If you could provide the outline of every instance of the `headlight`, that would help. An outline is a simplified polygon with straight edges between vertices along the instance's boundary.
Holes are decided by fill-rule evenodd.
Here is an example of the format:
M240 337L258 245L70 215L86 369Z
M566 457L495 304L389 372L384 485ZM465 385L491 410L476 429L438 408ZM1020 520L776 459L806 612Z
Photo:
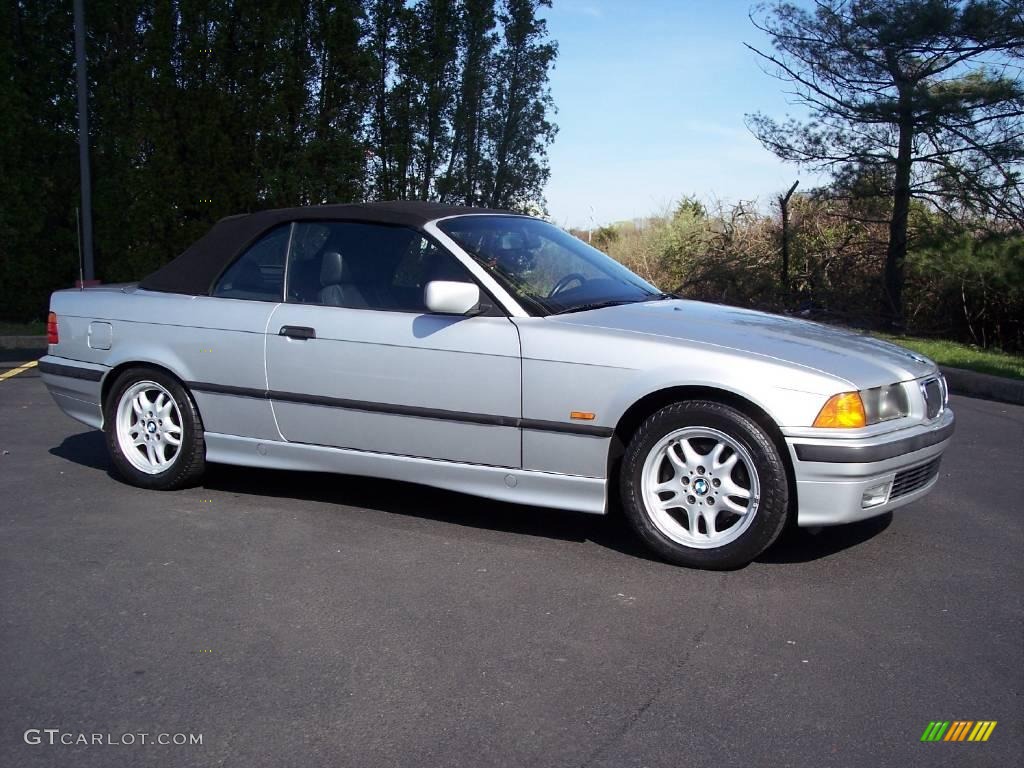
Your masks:
M904 388L899 383L855 392L840 393L830 398L824 405L813 423L813 427L836 428L859 428L909 415L909 402Z
M903 417L909 415L909 404L905 389L900 383L861 391L861 395L868 425Z

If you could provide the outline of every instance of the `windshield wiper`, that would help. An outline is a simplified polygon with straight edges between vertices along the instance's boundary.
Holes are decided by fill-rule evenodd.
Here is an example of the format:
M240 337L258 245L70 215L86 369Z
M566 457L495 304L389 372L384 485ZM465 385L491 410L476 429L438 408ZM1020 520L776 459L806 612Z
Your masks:
M679 299L679 295L668 293L658 293L643 298L635 299L614 299L588 303L554 312L556 315L586 311L608 307L636 303L642 303L650 301L658 301L672 299Z
M616 300L606 300L595 302L587 303L555 312L556 315L586 311L625 304L638 303L634 300L630 299L618 299Z

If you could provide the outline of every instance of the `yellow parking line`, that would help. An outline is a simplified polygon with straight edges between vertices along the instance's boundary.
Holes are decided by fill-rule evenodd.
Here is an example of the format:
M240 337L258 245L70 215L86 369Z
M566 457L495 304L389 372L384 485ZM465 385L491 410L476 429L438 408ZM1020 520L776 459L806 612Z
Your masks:
M0 381L5 380L37 366L38 361L32 361L9 370L1 374L0 375Z

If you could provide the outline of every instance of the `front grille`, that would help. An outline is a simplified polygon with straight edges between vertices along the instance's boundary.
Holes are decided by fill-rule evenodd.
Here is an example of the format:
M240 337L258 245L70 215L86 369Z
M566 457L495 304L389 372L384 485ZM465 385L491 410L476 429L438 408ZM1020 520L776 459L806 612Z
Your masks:
M925 464L898 472L895 477L889 499L892 500L909 494L921 489L937 476L939 469L941 456Z
M930 379L922 384L922 390L924 397L926 409L926 416L928 420L934 420L942 411L944 404L944 396L938 379Z

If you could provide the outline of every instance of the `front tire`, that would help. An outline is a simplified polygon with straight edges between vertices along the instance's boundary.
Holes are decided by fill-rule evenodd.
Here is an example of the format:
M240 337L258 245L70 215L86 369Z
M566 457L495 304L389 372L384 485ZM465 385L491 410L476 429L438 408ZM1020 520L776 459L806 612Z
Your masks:
M198 482L205 469L205 447L201 417L190 395L176 379L159 370L139 367L125 371L114 382L105 406L104 430L109 452L117 474L128 483L143 488L159 490L172 490L190 486Z
M732 407L712 401L686 401L666 406L645 420L630 441L621 466L620 486L625 514L638 537L661 558L678 565L715 570L732 569L748 564L776 540L786 523L790 492L785 467L774 442L754 420Z

